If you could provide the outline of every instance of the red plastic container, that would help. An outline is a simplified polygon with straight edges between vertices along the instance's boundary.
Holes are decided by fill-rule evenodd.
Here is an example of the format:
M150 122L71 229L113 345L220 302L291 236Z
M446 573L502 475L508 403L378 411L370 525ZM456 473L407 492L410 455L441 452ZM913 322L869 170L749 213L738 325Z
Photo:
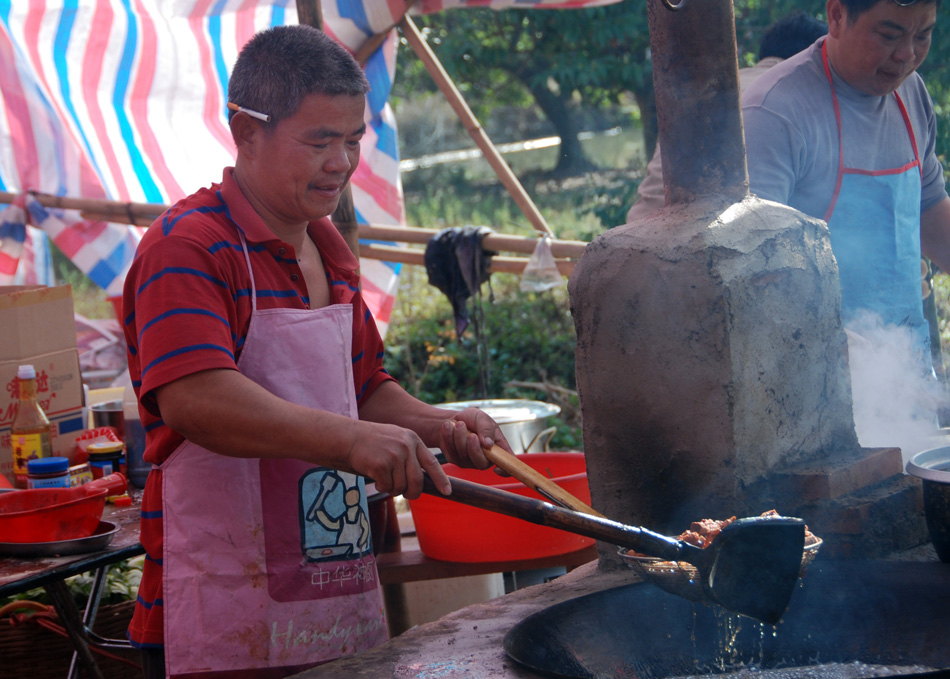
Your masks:
M566 554L595 543L593 539L424 494L409 503L421 551L430 558L468 563L528 559ZM586 503L590 504L590 494L587 482L586 462L582 452L550 452L518 455L519 459L546 476ZM515 479L500 476L491 470L462 469L452 464L442 466L448 475L533 498L545 499Z
M82 538L92 535L99 525L103 512L107 495L119 495L127 490L127 479L121 474L117 473L74 488L55 488L20 490L3 494L0 498L0 543L30 543L49 542Z

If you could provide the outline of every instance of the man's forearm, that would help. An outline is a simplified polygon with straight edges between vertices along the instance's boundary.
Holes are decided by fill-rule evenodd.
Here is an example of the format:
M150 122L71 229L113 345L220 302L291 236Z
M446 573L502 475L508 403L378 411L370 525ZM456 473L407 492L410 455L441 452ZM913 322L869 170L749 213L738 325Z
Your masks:
M357 436L358 421L344 416L300 406L272 394L235 370L208 370L184 377L156 390L156 398L165 424L192 442L218 453L235 457L279 458L288 456L350 472L346 456Z
M439 430L443 422L454 414L422 402L408 393L397 383L391 380L381 383L359 410L360 419L374 422L398 425L416 432L428 447L439 447Z
M950 273L950 198L945 198L921 215L920 233L922 254L936 264L942 271Z

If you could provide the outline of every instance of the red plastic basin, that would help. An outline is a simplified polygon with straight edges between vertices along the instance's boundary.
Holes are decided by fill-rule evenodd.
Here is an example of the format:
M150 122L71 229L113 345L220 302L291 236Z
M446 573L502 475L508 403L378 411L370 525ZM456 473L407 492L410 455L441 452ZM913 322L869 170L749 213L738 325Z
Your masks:
M427 556L440 560L464 562L481 562L529 559L567 554L594 543L593 539L424 494L409 503L421 551ZM586 503L590 503L584 454L576 452L551 452L518 455L520 459ZM491 470L462 469L452 464L442 466L448 475L537 499L545 499L513 478L502 477Z
M100 522L107 496L121 494L127 490L127 480L122 474L116 473L74 488L50 488L21 490L5 493L0 498L0 543L32 543L68 540L88 537L94 533Z

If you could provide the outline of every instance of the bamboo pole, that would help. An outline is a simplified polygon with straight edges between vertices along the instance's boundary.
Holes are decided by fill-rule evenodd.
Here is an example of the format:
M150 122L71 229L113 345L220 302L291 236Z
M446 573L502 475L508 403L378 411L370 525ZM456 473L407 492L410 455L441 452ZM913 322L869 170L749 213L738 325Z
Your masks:
M421 60L472 138L524 214L539 233L549 235L553 233L536 206L519 181L493 144L436 56L422 36L409 16L405 14L400 23L404 36Z
M385 30L372 36L365 42L353 54L353 58L362 66L366 64L366 60L386 41L390 31L399 26L399 20ZM407 15L414 4L416 4L416 0L406 0L406 5L399 16L400 21Z
M399 26L398 21L383 31L372 36L354 52L354 57L360 65L364 65L368 59L382 44L393 29ZM399 20L405 16L416 2L416 0L407 0Z
M44 207L77 210L87 219L148 226L166 210L168 205L110 201L103 199L74 198L31 192L32 196ZM404 243L427 244L440 230L412 227L358 224L358 235L362 239L396 241ZM424 266L424 254L422 250L364 242L360 248L360 256ZM504 234L493 233L485 236L481 242L483 247L490 250L528 254L533 252L538 242L538 238ZM551 244L552 253L562 274L569 275L576 260L582 256L587 246L585 242L552 239ZM492 271L521 273L528 258L508 257L497 255L491 260L496 264ZM0 191L0 203L7 204L12 203L18 194Z
M29 192L42 206L93 212L100 220L132 224L137 219L147 219L149 224L169 207L167 205L111 201L104 199L73 198L35 192ZM7 192L0 192L0 203L7 204L12 203L18 194Z
M359 228L360 237L364 239L395 241L413 243L427 243L439 231L417 227L404 227L361 224ZM483 248L491 250L525 253L532 254L538 243L538 238L493 233L485 236L481 241ZM586 242L551 239L552 254L556 257L567 258L581 258L587 246Z
M296 6L299 25L309 25L323 31L323 19L321 6L319 0L296 0Z
M372 243L362 243L361 248L361 256L372 259L409 264L412 265L425 266L423 249L416 249ZM505 273L522 274L529 258L496 255L490 259L489 272L494 273ZM575 260L563 259L556 259L555 263L560 273L564 276L570 276L576 264Z
M388 36L390 30L396 26L394 26L381 33L372 36L354 53L354 57L361 66L365 66L366 62L369 58L385 41Z

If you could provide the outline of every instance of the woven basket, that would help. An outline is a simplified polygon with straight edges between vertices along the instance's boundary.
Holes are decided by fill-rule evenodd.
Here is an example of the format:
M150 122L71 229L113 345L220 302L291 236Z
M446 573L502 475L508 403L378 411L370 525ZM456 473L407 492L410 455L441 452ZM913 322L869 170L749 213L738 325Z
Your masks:
M43 607L47 613L40 612L41 607L33 602L23 602L24 607L0 616L0 672L4 679L62 679L67 675L74 648L70 640L39 624L37 615L27 616L22 613L39 613L45 617L53 612L51 607ZM124 639L134 608L134 600L100 607L93 630L99 635L111 639ZM93 652L97 664L106 679L142 679L141 669ZM140 665L139 651L130 649L105 649L110 653ZM58 623L53 613L50 619ZM81 676L87 676L84 671Z

